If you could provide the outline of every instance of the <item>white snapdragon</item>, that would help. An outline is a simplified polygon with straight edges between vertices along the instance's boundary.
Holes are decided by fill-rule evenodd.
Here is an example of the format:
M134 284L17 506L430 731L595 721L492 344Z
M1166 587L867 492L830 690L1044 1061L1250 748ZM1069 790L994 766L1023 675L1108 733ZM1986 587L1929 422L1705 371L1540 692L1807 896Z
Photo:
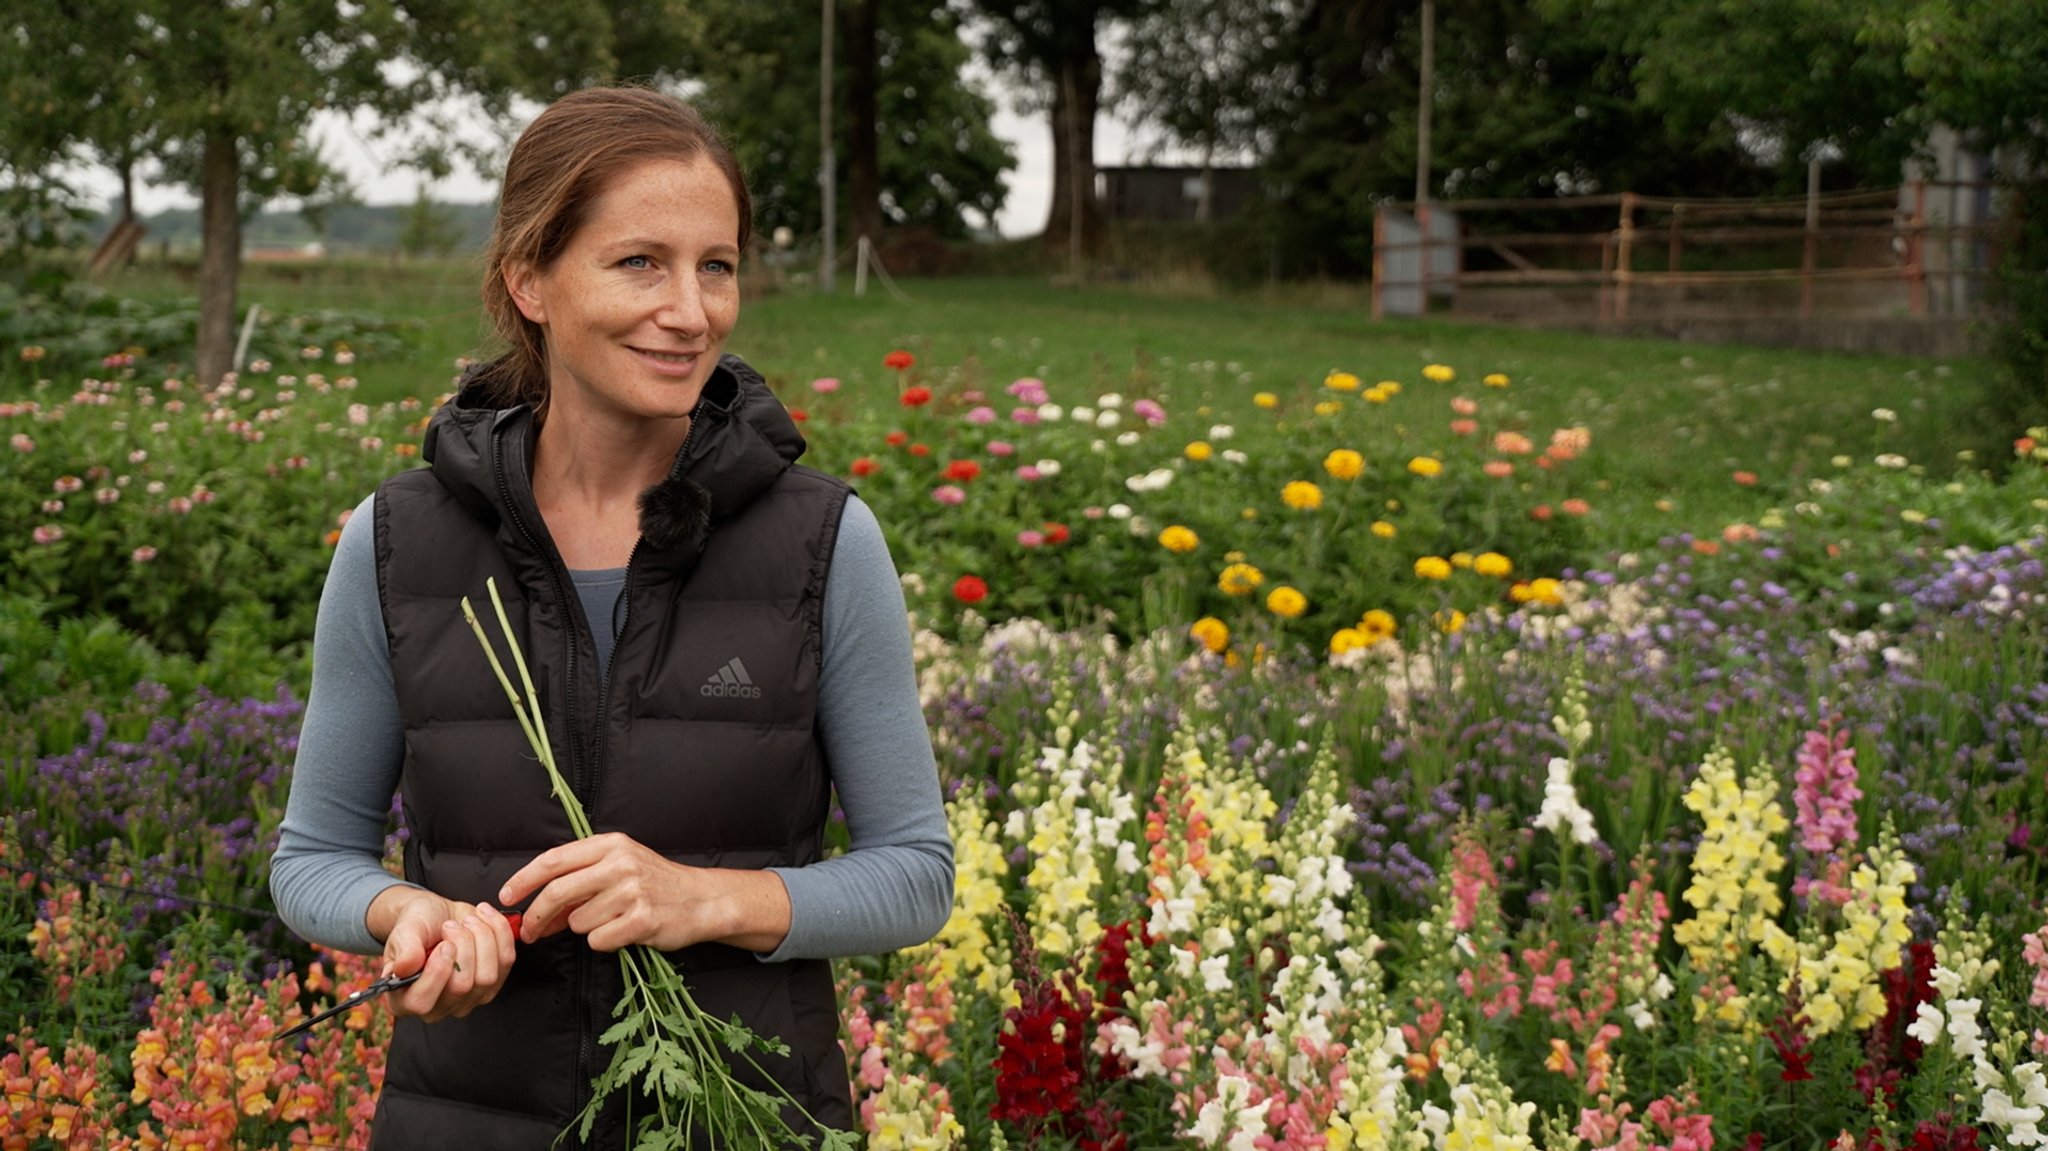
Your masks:
M1572 763L1563 757L1552 757L1549 762L1542 807L1532 826L1562 835L1564 826L1569 825L1571 838L1580 844L1591 844L1599 840L1591 813L1578 802L1571 777Z

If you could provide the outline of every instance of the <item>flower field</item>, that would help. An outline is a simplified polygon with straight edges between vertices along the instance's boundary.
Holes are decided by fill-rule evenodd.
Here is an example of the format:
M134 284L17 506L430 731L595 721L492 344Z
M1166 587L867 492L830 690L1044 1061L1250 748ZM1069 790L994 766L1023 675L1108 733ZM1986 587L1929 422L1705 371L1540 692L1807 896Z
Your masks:
M813 445L808 463L847 478L878 511L903 574L926 704L958 850L956 914L929 946L842 963L848 1055L871 1148L1230 1148L1941 1149L2043 1146L2048 1093L2048 431L2020 432L1998 476L1894 451L1898 415L1877 409L1863 450L1810 475L1731 467L1711 492L1617 490L1654 446L1529 418L1525 383L1476 363L1392 370L1361 360L1281 387L1229 364L1157 362L1106 390L1048 378L1002 379L881 346L837 376L773 381ZM19 349L0 398L0 528L10 556L0 580L0 1036L0 1147L75 1148L362 1146L389 1023L370 1008L293 1046L270 1037L375 973L363 959L307 953L269 914L265 869L290 776L314 605L338 518L412 453L432 400L359 402L349 371L381 346L330 316L327 330L210 390L126 350L84 361Z

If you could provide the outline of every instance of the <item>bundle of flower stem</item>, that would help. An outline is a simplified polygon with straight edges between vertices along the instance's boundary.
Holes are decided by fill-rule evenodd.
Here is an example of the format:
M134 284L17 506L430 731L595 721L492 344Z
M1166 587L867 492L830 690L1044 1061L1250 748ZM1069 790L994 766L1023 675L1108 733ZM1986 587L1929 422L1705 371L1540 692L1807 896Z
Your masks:
M612 1011L616 1021L599 1039L612 1053L608 1066L593 1082L592 1097L578 1119L579 1138L587 1139L608 1096L636 1082L653 1101L653 1113L642 1118L631 1144L636 1151L687 1148L702 1138L711 1148L752 1149L820 1146L821 1151L856 1147L852 1133L825 1130L780 1086L774 1094L737 1081L725 1058L729 1054L760 1070L750 1052L757 1050L786 1056L787 1045L755 1034L736 1019L721 1022L698 1008L676 968L654 947L637 943L618 952L626 992ZM577 839L594 834L582 805L558 770L530 673L507 616L493 578L486 583L501 633L520 680L515 687L466 596L460 607L513 707L516 718L544 770ZM783 1118L785 1105L804 1117L808 1132L794 1131Z

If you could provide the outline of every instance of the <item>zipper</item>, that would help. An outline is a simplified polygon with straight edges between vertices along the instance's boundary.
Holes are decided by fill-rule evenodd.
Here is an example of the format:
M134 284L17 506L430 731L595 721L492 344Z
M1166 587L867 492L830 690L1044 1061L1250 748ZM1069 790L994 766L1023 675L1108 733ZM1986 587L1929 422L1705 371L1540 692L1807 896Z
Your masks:
M573 624L574 614L559 565L548 560L549 582L564 620L570 625L565 628L565 734L571 762L572 792L580 792L582 768L575 704L576 666L576 635ZM587 946L579 949L575 961L579 1039L578 1064L573 1084L573 1114L580 1114L587 1104L590 1083L594 1080L595 1047L589 1000L592 992L591 952ZM525 520L512 496L511 487L504 464L504 428L502 424L493 429L493 472L501 505L530 549L545 560L549 554L538 534ZM537 709L541 704L536 700L530 701Z
M568 627L565 666L566 691L565 695L566 727L571 755L571 789L587 812L594 806L601 777L606 741L601 737L594 742L589 773L584 773L574 704L576 653L573 608L569 602L560 566L551 562L547 564L552 587ZM576 972L579 1025L578 1070L572 1099L579 1114L588 1103L589 1084L593 1081L596 1055L590 1000L593 990L592 952L585 946L577 954ZM500 499L528 547L544 557L547 553L535 531L524 521L511 497L510 484L503 465L503 426L494 430L494 471ZM598 718L601 728L608 721L610 688L620 645L615 641L601 681ZM700 422L694 417L669 473L670 481L680 475ZM629 622L634 566L644 539L638 538L629 554L623 594L628 606Z

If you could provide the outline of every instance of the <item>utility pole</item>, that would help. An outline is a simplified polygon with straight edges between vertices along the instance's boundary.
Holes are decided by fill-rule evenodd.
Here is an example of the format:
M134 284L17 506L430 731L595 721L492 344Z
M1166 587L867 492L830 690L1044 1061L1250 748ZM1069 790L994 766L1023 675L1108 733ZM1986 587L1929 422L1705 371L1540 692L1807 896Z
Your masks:
M819 119L821 147L819 180L823 213L823 229L819 271L819 286L824 293L835 291L836 221L836 166L832 117L832 74L835 0L822 0L820 64Z
M1418 134L1418 149L1414 199L1419 206L1430 199L1431 137L1433 103L1435 34L1435 0L1422 0L1421 17L1421 50L1417 130Z

